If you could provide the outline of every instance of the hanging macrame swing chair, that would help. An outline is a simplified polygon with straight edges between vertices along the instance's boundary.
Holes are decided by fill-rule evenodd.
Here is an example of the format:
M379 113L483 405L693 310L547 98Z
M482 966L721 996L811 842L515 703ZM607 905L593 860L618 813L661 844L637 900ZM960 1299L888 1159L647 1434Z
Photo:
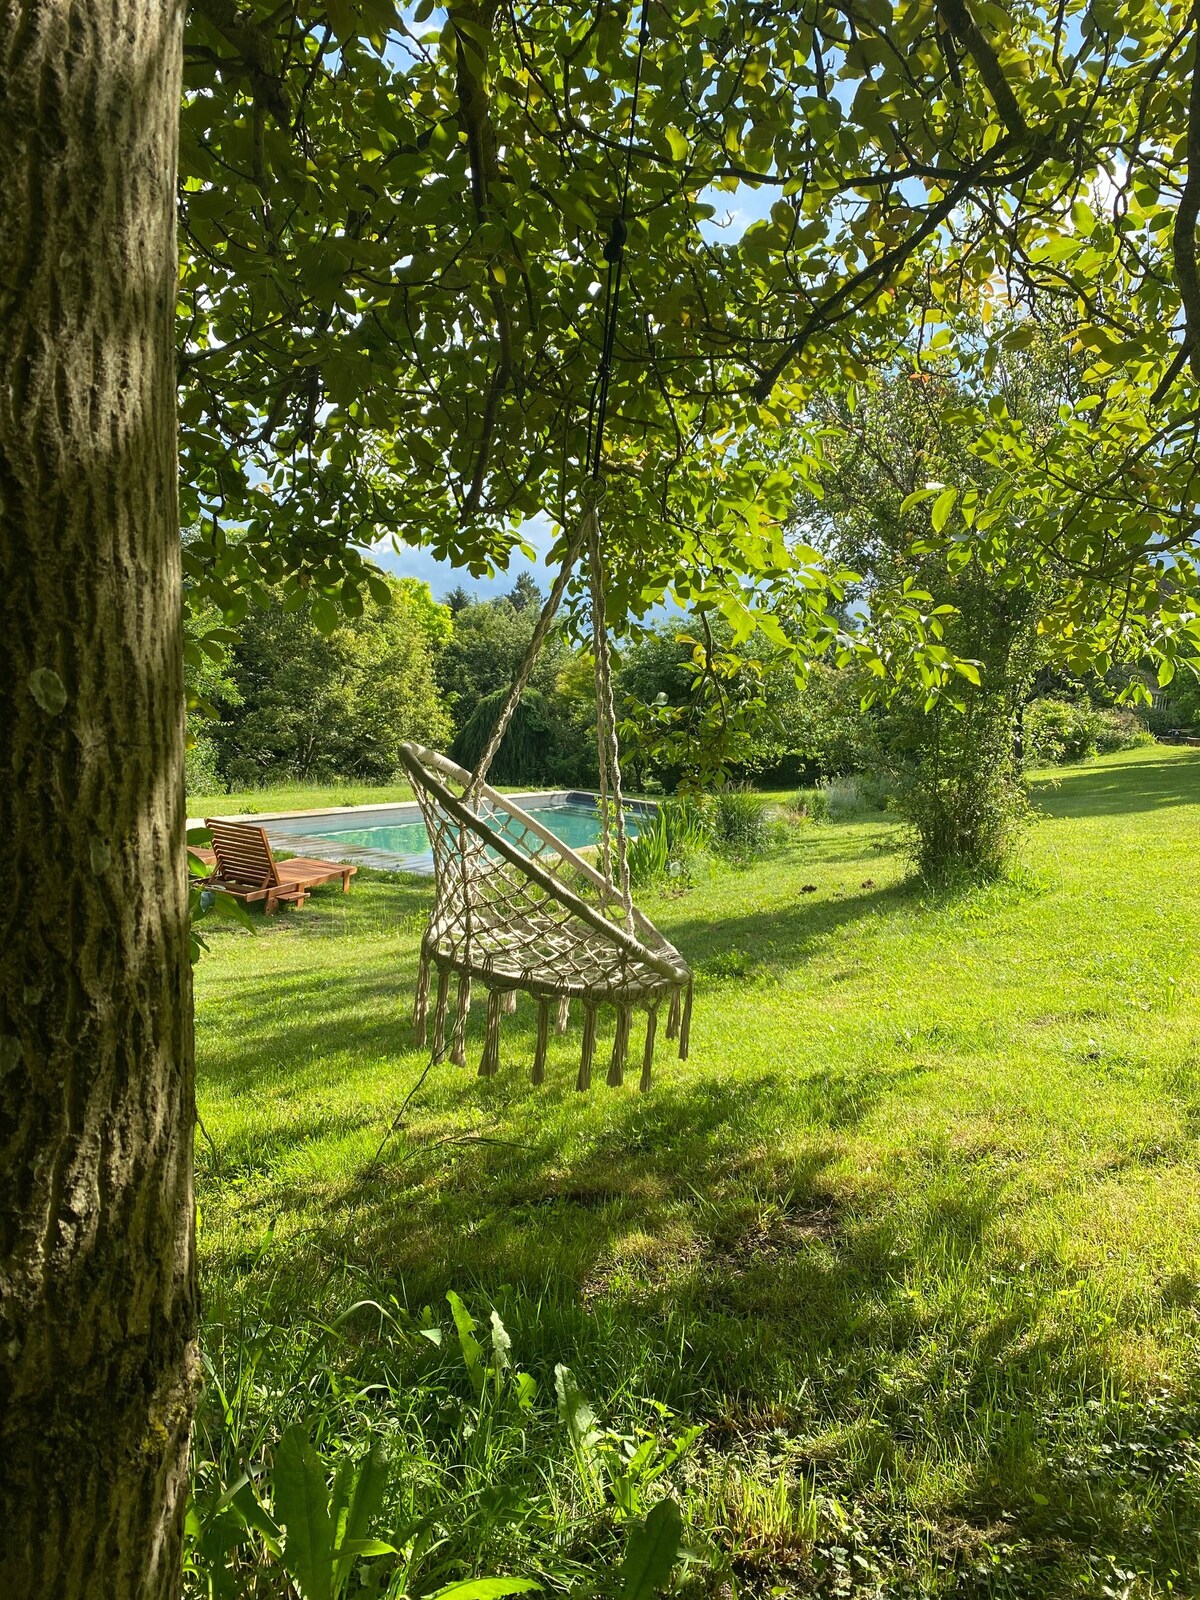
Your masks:
M419 1047L428 1040L430 997L433 992L432 1059L465 1064L465 1027L476 987L486 992L487 1018L480 1076L498 1072L501 1016L514 1011L521 990L539 1003L532 1077L535 1085L544 1081L550 1031L567 1032L571 1002L581 1005L584 1023L576 1088L590 1088L600 1012L610 1006L617 1018L606 1082L622 1085L636 1010L646 1015L640 1086L649 1089L660 1009L666 1007L666 1037L678 1041L679 1059L687 1059L693 974L678 951L632 903L605 603L605 575L599 516L603 434L617 327L635 125L648 23L643 2L622 192L605 251L608 267L601 357L589 413L587 463L578 524L504 706L473 773L415 743L401 746L401 758L424 817L433 853L436 899L423 939L413 1021ZM598 865L587 860L485 780L580 556L587 558L596 685L600 831ZM450 1021L451 983L458 984Z
M480 1076L498 1072L501 1016L515 1010L519 990L538 1002L537 1036L531 1075L534 1084L544 1082L550 1028L566 1033L572 1000L582 1005L583 1031L576 1088L590 1088L600 1012L611 1006L617 1018L606 1082L615 1088L623 1083L636 1010L646 1015L640 1086L649 1089L660 1008L666 1007L666 1037L678 1040L679 1059L687 1059L693 976L678 951L632 903L612 686L612 666L604 613L604 577L595 481L591 481L579 525L504 707L473 773L415 743L402 745L401 758L424 817L433 853L436 898L422 944L413 1022L419 1047L430 1041L429 1008L433 993L432 1058L465 1065L465 1027L476 987L486 992L487 1018ZM589 554L593 645L596 678L600 832L598 866L587 860L485 780L549 629L581 548ZM450 1020L451 983L458 985Z
M427 1043L432 992L432 1059L465 1064L465 1030L475 988L486 992L487 1019L480 1075L498 1072L501 1016L516 1009L518 991L531 995L539 1005L532 1082L544 1082L550 1029L566 1033L572 1001L582 1006L583 1030L576 1088L586 1091L591 1083L600 1013L611 1006L617 1019L606 1081L615 1088L623 1083L636 1010L646 1014L640 1085L649 1086L660 1010L666 1007L668 1039L677 1039L680 1059L687 1059L693 975L679 953L632 904L605 602L605 575L599 516L604 425L615 345L638 97L649 27L643 0L623 183L605 254L608 265L601 357L589 409L587 463L579 520L512 687L473 773L415 743L402 746L401 760L415 791L431 841L435 878L435 902L423 941L413 1020L419 1047ZM485 781L581 554L587 558L596 685L600 831L598 865L586 859ZM450 1017L451 983L457 981L452 1023Z

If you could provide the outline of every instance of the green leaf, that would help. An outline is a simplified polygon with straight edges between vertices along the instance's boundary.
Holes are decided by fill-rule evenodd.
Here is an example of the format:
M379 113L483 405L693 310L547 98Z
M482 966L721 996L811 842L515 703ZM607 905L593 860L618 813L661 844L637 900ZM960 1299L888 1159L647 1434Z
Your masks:
M588 1401L577 1386L570 1369L560 1363L555 1366L555 1384L560 1418L566 1425L573 1444L577 1449L592 1450L599 1436L596 1416Z
M383 608L390 606L393 600L392 590L384 578L373 572L368 571L366 575L367 586L372 598L377 605Z
M664 131L664 135L671 152L672 159L679 164L686 161L689 149L688 140L681 130L673 126L667 126Z
M240 926L254 933L259 931L257 922L242 901L223 890L213 890L213 911L229 917L238 922Z
M557 197L564 214L579 227L587 231L595 231L597 227L596 214L586 202L569 190L561 190Z
M341 43L354 36L357 31L355 24L355 8L352 0L327 0L327 14L329 23L336 38Z
M482 1347L474 1335L474 1322L460 1297L453 1291L449 1291L446 1297L451 1308L465 1365L477 1396L482 1396L486 1380L486 1375Z
M328 1491L320 1459L308 1441L305 1428L299 1422L288 1429L277 1446L272 1477L274 1519L284 1527L282 1563L304 1600L331 1600L334 1553Z
M957 489L952 486L943 489L937 496L932 506L931 517L932 525L935 532L942 532L949 518L957 497Z
M500 1600L506 1596L540 1590L540 1585L532 1579L503 1577L469 1579L455 1583L433 1592L427 1600Z
M679 1554L682 1538L682 1520L678 1505L668 1497L657 1504L642 1523L631 1528L623 1561L620 1570L620 1600L654 1600L669 1581Z
M311 605L311 616L314 625L322 635L328 636L334 632L338 626L340 619L337 607L326 597L318 595L313 598Z
M492 1345L497 1371L503 1371L510 1366L511 1339L497 1310L493 1308L490 1315Z
M281 1550L281 1531L277 1523L264 1508L258 1499L253 1485L247 1477L243 1476L232 1491L227 1491L225 1499L247 1527L260 1535L270 1553L278 1560Z
M381 1507L389 1476L389 1464L381 1442L375 1441L359 1464L344 1525L340 1531L340 1543L333 1575L333 1592L340 1595L349 1577L354 1561L360 1555L388 1553L389 1547L369 1550L365 1547L379 1542L368 1539L368 1526Z

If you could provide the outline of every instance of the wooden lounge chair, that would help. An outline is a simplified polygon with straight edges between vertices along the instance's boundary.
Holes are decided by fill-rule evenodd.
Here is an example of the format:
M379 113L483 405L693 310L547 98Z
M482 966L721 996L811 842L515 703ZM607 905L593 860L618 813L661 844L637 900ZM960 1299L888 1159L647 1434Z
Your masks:
M264 912L270 915L285 901L302 907L311 887L341 878L343 893L348 893L350 877L357 871L357 866L299 857L277 863L263 828L248 823L206 819L205 826L210 830L215 869L207 884L245 902L265 901Z

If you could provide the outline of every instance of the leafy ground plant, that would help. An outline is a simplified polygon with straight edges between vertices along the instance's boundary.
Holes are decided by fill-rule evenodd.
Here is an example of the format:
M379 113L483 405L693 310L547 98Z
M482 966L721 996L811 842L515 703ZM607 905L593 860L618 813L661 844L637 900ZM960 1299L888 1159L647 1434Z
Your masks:
M187 1521L189 1593L211 1600L265 1600L285 1592L299 1600L487 1600L573 1581L575 1593L616 1600L650 1600L667 1584L683 1550L683 1524L677 1504L663 1492L666 1476L700 1436L698 1426L670 1436L644 1428L628 1435L603 1427L565 1366L555 1369L554 1403L542 1402L535 1378L513 1364L511 1339L495 1307L482 1333L460 1295L449 1292L450 1337L428 1309L419 1320L376 1302L359 1302L333 1321L289 1330L260 1324L219 1344L221 1371L211 1362L197 1441L195 1491ZM583 1571L570 1558L536 1557L519 1532L526 1526L583 1530L608 1523L611 1557ZM535 1470L518 1482L511 1468L533 1438L555 1435L561 1425L569 1439L564 1485ZM538 1576L480 1573L489 1556L498 1564L521 1549ZM354 1348L370 1327L377 1381L367 1382ZM277 1377L283 1365L288 1381L284 1391L263 1380L267 1368ZM451 1362L439 1365L435 1353L445 1349Z

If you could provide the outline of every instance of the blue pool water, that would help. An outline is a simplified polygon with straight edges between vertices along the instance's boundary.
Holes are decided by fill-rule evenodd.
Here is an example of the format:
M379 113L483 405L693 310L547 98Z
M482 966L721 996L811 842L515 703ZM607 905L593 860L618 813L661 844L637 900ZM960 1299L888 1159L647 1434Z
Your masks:
M426 857L431 849L423 821L406 821L343 829L320 828L320 842L352 846L377 852L390 857ZM594 807L560 804L527 808L527 814L554 833L572 849L586 848L598 844L600 828L599 813ZM626 831L631 838L637 834L637 816L626 810Z

